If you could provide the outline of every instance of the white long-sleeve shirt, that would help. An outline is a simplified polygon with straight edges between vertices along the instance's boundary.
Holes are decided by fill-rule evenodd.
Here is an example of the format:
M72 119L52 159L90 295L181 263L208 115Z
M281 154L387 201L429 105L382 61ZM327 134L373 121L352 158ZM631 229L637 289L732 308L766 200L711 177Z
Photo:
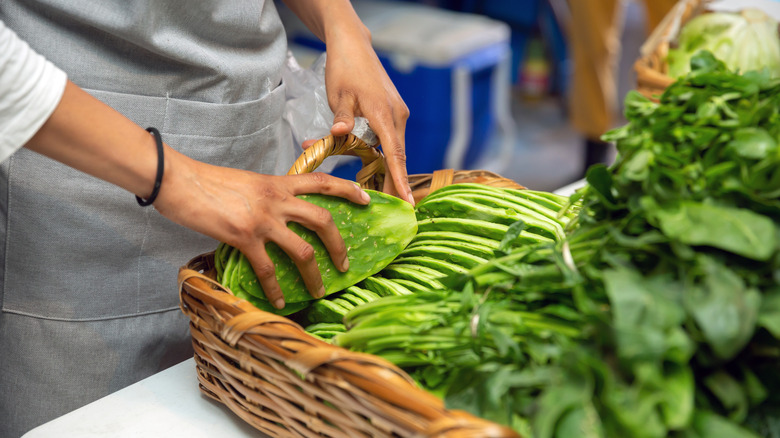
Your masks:
M67 78L65 73L36 52L0 20L0 162L4 161L30 140L50 116L58 104L63 94Z

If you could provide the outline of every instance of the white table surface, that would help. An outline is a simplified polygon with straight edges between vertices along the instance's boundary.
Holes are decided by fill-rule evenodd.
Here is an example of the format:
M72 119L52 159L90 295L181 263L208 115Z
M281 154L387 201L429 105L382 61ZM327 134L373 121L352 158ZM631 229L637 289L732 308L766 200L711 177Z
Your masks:
M586 185L585 179L580 179L563 187L556 189L553 193L563 196L570 196L579 189Z
M253 438L266 436L247 424L223 405L201 394L198 385L194 360L190 359L29 431L23 438L98 438L162 437L171 438L185 437L190 438Z

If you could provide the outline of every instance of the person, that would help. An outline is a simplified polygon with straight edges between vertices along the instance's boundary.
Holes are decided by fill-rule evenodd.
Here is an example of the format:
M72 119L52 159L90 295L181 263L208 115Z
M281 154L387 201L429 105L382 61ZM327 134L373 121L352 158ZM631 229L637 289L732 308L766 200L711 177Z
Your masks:
M568 0L571 18L568 28L572 68L570 91L568 95L568 106L571 122L576 131L584 137L584 158L581 176L593 164L606 162L609 149L607 144L600 140L601 136L614 126L619 108L616 71L621 49L620 39L626 0ZM677 0L645 0L646 21L649 32L659 24L668 11L676 4Z
M338 266L348 269L347 251L327 212L294 196L304 193L332 194L364 205L366 194L353 183L322 174L281 176L293 163L290 137L281 120L284 97L281 70L286 54L285 32L272 0L203 2L167 1L5 0L0 5L0 243L0 437L17 437L34 427L192 356L188 322L179 308L176 279L178 268L194 256L213 250L219 240L236 246L249 257L272 303L283 306L273 267L263 247L274 240L295 259L313 296L322 296L322 282L309 246L286 228L287 221L296 221L318 232ZM387 190L413 203L405 169L404 132L408 111L371 47L370 35L347 0L286 0L287 4L327 46L327 97L335 115L332 134L350 133L356 116L365 116L381 141L388 167ZM153 201L153 208L138 206Z

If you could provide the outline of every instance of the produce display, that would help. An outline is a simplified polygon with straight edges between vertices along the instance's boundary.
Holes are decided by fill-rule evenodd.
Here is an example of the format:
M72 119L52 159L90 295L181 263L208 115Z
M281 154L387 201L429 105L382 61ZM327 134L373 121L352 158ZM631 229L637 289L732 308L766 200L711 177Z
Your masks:
M691 58L701 51L709 51L734 71L744 72L766 68L771 75L780 78L780 35L778 31L778 22L761 10L748 8L738 12L707 12L693 18L682 27L678 36L676 47L669 50L667 62L670 76L676 78L689 72Z
M736 438L780 437L780 203L780 80L768 70L738 72L704 50L690 58L691 71L668 87L656 103L633 91L626 99L626 125L603 136L618 147L618 156L612 166L596 165L587 170L587 185L569 198L541 191L504 189L475 184L454 184L433 192L414 206L374 192L368 208L313 196L312 201L331 210L350 249L351 267L346 275L335 270L317 237L292 223L292 227L316 247L328 296L312 301L292 263L277 251L280 280L288 302L287 317L305 326L308 333L337 346L382 357L403 369L423 388L442 399L449 409L459 409L512 428L524 437L627 437ZM220 281L237 295L274 311L266 302L248 263L237 250L221 244L214 257Z
M692 72L669 87L657 103L632 92L626 100L628 124L607 134L604 139L616 143L619 153L614 165L589 168L586 187L568 199L532 191L506 191L494 199L494 189L455 185L433 193L416 207L419 233L391 264L358 284L352 291L370 291L380 297L363 303L350 302L341 320L315 322L308 330L339 346L380 356L402 367L423 387L443 398L449 408L461 409L510 426L526 437L780 437L780 397L777 392L780 363L780 238L780 82L765 71L736 74L706 51L692 58Z
M292 221L288 226L313 247L327 295L339 291L381 270L401 252L417 232L415 213L411 205L397 198L380 192L367 190L371 198L370 204L365 206L352 203L341 198L322 195L303 195L299 198L329 210L348 249L350 268L347 272L341 272L335 267L325 246L314 232ZM312 299L295 264L279 246L272 242L265 247L276 268L276 276L284 295L286 306L280 310L275 309L268 301L248 260L240 251L222 242L217 248L214 257L218 281L239 297L252 303L261 310L284 315L291 314L307 307Z

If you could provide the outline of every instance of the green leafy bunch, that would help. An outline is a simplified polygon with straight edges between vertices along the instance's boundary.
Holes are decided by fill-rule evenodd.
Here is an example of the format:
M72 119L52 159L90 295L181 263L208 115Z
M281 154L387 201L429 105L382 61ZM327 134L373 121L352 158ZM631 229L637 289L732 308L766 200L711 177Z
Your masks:
M575 309L569 292L573 280L561 273L568 270L553 245L516 246L526 226L521 221L511 227L492 260L470 270L468 274L441 279L446 285L446 289L384 298L355 308L344 318L348 331L335 337L335 343L340 346L380 356L407 370L420 385L445 400L448 407L463 410L500 423L510 425L525 435L530 435L529 418L538 395L551 382L562 353L567 345L583 337L581 316Z
M619 153L613 166L594 166L587 172L588 185L569 200L577 213L560 241L531 244L522 238L529 225L521 221L510 226L492 259L461 274L439 279L446 289L385 298L355 308L344 320L349 331L334 338L337 345L382 356L407 370L424 387L441 396L449 406L512 426L525 437L654 437L717 438L780 437L780 379L780 259L778 248L780 169L780 83L764 73L733 74L705 51L692 59L692 72L669 87L656 103L633 92L626 100L628 124L607 134L604 139L615 142Z
M568 234L571 240L584 234L601 236L598 250L583 254L573 251L572 257L583 276L588 296L577 305L598 328L592 343L570 352L571 358L560 361L565 370L559 382L545 391L539 406L553 406L536 417L536 432L539 437L562 436L577 429L581 436L684 437L746 437L769 433L763 412L774 403L772 391L780 355L780 257L778 253L778 225L780 221L780 82L764 72L733 73L706 51L692 59L692 72L669 87L656 103L633 92L626 98L627 125L605 134L604 140L615 142L619 154L613 166L593 166L587 173L588 186L572 197L583 205Z

